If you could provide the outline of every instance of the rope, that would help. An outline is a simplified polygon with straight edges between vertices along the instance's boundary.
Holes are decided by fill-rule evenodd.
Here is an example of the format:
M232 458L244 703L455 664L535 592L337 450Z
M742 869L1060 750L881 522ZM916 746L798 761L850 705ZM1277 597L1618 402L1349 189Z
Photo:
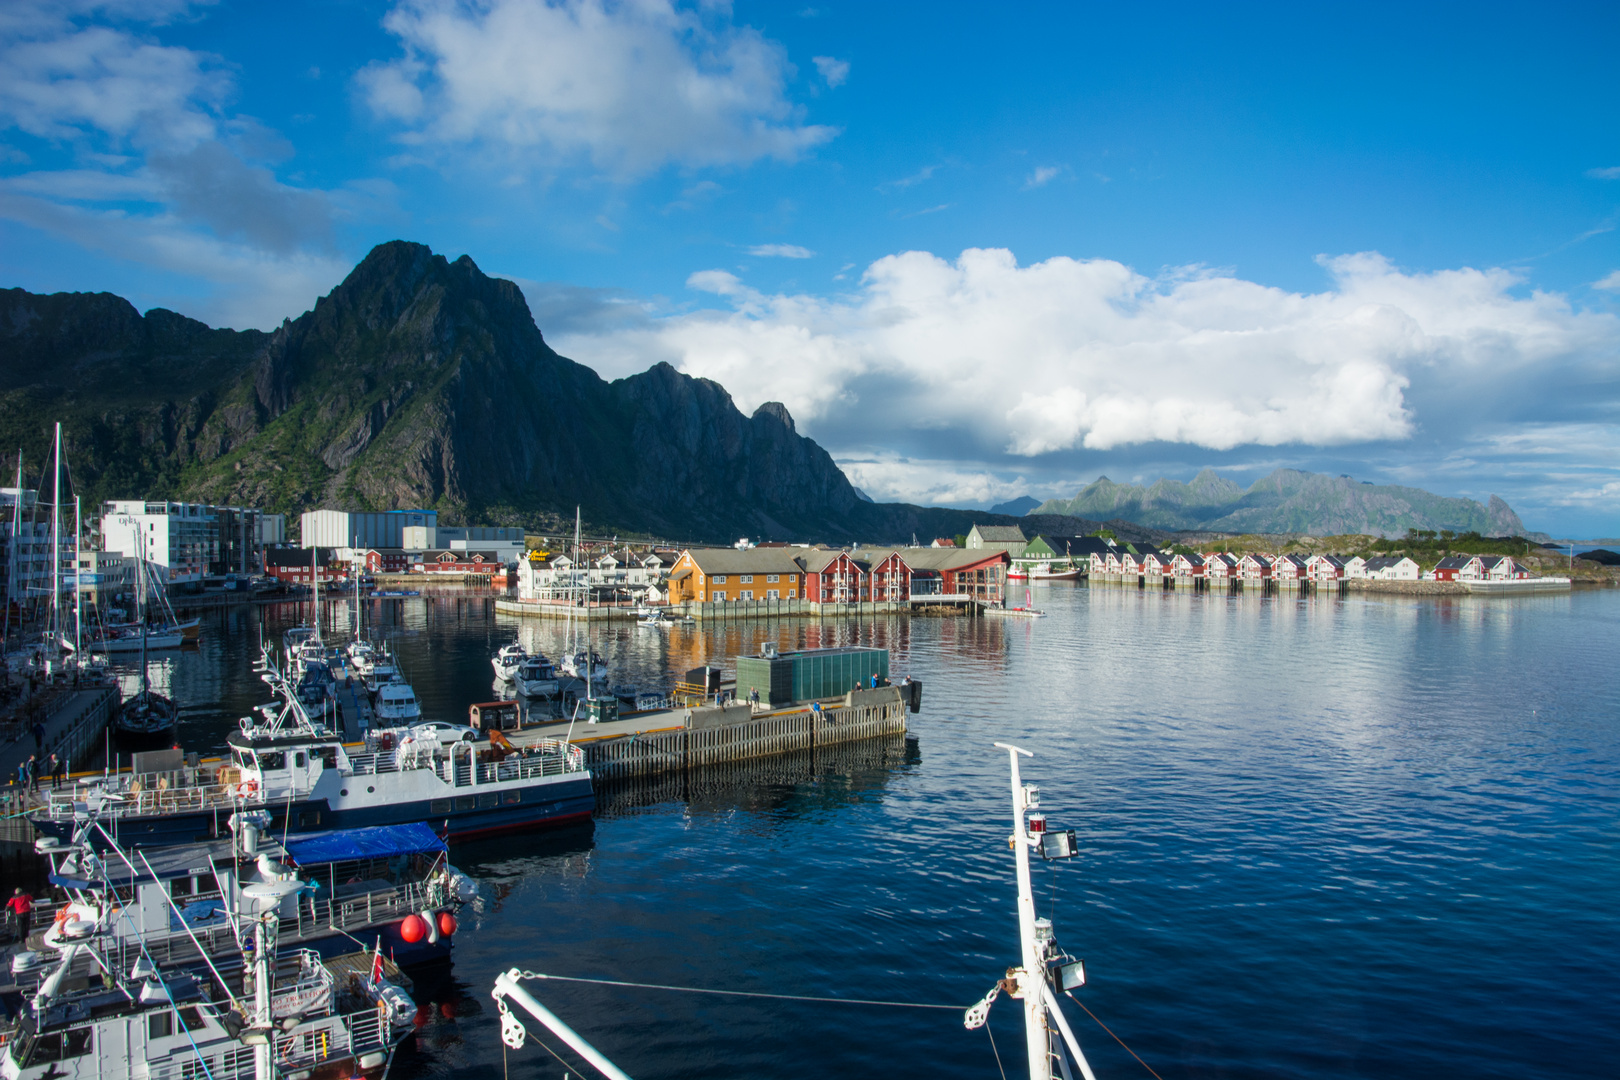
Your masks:
M765 999L826 1003L963 1011L959 1005L842 998L686 987L615 980L551 975L524 970L521 974L524 979L540 979L622 987Z
M1078 1005L1107 1033L1112 1037L1157 1080L1163 1080L1156 1072L1098 1018L1070 991L1065 991L1066 995Z
M986 1024L985 1029L989 1037L992 1048L1002 1079L1006 1080L1006 1074L994 1042L993 1033Z

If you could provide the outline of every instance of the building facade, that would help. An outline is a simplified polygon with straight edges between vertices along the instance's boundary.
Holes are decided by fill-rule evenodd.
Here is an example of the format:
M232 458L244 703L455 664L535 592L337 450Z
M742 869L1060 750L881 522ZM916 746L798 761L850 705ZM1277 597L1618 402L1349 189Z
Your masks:
M405 548L404 530L409 527L437 527L437 511L415 509L378 512L353 512L333 510L317 510L303 513L300 518L300 545L304 547Z

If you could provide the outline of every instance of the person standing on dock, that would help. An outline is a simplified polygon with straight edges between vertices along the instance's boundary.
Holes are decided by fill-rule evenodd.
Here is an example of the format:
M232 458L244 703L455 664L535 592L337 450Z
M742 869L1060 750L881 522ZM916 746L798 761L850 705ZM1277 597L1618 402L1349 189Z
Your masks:
M5 909L14 915L18 928L20 941L25 942L31 930L32 897L24 892L21 888L17 886Z
M37 791L37 775L38 763L35 755L31 755L23 767L26 772L26 777L25 782L30 792Z
M59 788L64 777L66 769L66 761L53 753L50 758L52 785L53 791Z

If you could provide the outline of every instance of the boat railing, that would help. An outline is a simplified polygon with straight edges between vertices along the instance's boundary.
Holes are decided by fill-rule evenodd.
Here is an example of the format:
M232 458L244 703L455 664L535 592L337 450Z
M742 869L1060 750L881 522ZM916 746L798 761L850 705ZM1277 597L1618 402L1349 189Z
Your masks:
M171 814L238 805L241 801L282 801L288 797L287 785L278 785L279 789L262 790L255 782L228 784L213 782L198 783L198 770L183 769L170 772L118 776L110 781L100 778L76 783L73 787L50 791L46 799L46 811L51 820L66 821L88 810L91 802L101 801L103 813L111 812L115 816L126 814Z
M555 739L548 739L528 746L522 752L510 754L500 761L475 761L476 753L470 752L465 755L453 753L446 772L441 774L457 787L491 784L506 781L531 779L585 770L585 755L583 749Z

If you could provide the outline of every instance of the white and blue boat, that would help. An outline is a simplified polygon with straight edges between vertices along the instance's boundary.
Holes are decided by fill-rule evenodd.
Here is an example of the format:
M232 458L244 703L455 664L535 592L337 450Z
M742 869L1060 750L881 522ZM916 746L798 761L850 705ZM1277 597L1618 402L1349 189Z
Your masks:
M518 749L482 742L458 742L452 745L373 731L365 744L348 744L316 722L267 657L261 663L263 678L279 692L280 704L245 718L228 738L231 760L218 766L186 767L157 776L126 773L90 778L53 792L33 820L40 833L70 841L76 816L95 811L116 841L129 847L189 843L226 836L231 813L262 810L269 815L271 829L300 832L426 822L448 838L462 838L589 819L594 807L594 793L582 750L564 740L547 740Z

